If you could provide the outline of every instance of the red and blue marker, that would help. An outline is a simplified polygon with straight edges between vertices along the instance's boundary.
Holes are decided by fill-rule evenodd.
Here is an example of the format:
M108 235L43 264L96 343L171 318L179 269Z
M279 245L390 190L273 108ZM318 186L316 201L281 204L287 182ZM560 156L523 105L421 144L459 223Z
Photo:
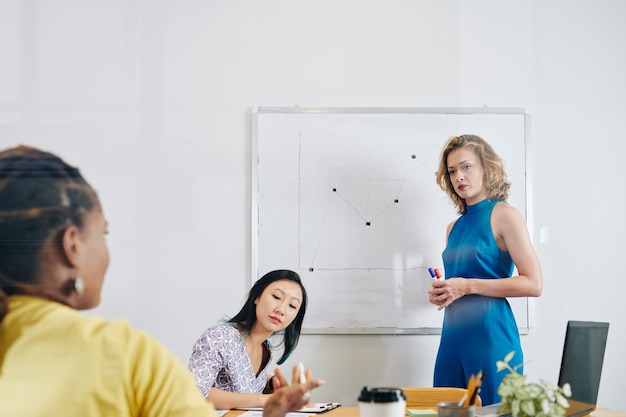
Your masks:
M442 276L440 272L437 268L428 268L428 270L432 278L439 280L443 277Z

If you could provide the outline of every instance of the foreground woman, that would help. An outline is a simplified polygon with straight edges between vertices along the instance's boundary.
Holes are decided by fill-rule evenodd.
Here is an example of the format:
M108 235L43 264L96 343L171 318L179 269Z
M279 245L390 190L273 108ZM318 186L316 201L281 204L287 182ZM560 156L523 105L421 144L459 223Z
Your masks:
M72 417L111 416L119 417L215 416L214 407L203 399L190 372L170 352L151 336L133 328L124 320L108 320L84 316L78 311L93 308L99 304L103 280L109 264L109 254L106 242L107 223L97 194L76 169L54 155L37 149L21 146L0 152L0 416L59 416ZM282 417L287 411L296 409L308 402L306 393L324 382L308 378L307 383L290 385L279 373L284 388L268 399L264 412L265 417ZM297 369L292 373L297 382Z

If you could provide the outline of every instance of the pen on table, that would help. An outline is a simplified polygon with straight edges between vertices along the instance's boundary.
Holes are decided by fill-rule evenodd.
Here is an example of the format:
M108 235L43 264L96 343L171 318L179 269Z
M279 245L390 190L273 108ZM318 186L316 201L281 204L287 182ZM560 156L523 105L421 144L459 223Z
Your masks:
M480 371L479 371L475 379L475 384L474 391L471 393L469 403L470 406L475 404L475 401L482 384L482 381L484 376L484 372Z
M474 374L472 374L469 379L466 396L465 394L464 398L459 403L460 406L467 407L470 405L470 401L475 389L475 386L476 378Z
M465 393L457 405L465 407L471 406L475 404L476 398L482 384L482 380L484 376L484 371L479 371L476 375L472 374L468 382L468 386L466 394Z

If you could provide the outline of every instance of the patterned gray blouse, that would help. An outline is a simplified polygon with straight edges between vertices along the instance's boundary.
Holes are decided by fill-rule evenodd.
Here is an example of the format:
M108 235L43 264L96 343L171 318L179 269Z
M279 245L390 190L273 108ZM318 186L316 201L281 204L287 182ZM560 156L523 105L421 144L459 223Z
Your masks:
M192 354L188 366L195 378L199 389L206 399L211 388L216 387L230 392L247 393L261 393L266 385L267 365L261 370L257 378L254 372L244 344L239 332L232 324L221 324L209 328L204 332L194 345ZM271 363L271 359L267 363Z

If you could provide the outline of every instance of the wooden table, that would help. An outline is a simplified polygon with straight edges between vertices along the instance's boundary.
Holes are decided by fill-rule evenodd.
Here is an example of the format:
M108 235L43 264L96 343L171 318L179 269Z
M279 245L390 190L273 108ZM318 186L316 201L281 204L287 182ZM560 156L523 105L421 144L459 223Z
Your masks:
M360 415L358 406L342 406L322 414L320 414L320 417L359 417ZM600 407L591 413L591 417L626 417L626 412L610 409ZM235 417L243 413L245 411L237 410L231 410L223 417Z
M360 417L358 406L341 406L334 409L324 413L319 414L320 417ZM242 410L229 410L223 417L236 417L246 412ZM611 415L606 417L612 417ZM604 417L603 415L599 417Z
M332 410L319 414L319 417L360 417L359 406L341 406ZM245 412L241 410L231 410L223 416L226 417L235 417ZM415 407L415 409L430 409L433 407ZM602 415L596 417L626 417L626 416L606 416Z
M611 409L603 408L598 408L590 414L593 417L626 417L626 412Z
M346 406L341 406L326 412L319 415L321 417L359 417L359 408L356 406L352 407ZM236 417L244 413L244 410L229 410L223 417Z
M319 416L321 417L359 417L359 411L358 407L345 407L343 406L327 412ZM593 412L591 413L591 417L626 417L626 412L611 409L603 408L598 408Z

